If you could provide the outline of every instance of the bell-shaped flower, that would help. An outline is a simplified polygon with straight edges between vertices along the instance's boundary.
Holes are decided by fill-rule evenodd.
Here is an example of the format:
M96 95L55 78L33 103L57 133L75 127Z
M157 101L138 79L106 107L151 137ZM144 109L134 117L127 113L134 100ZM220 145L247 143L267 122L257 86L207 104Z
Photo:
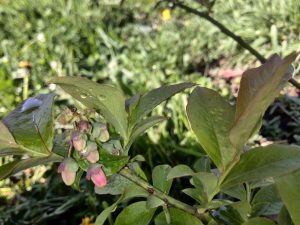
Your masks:
M71 135L71 140L70 140L72 145L74 148L76 150L80 152L81 151L85 148L86 144L87 136L84 134L80 133L80 131L76 130L77 131L73 131Z
M110 136L107 128L107 125L103 123L97 123L93 124L92 136L94 139L98 139L101 142L106 142L108 141Z
M95 185L95 186L99 188L103 187L107 184L107 180L105 174L102 169L100 164L90 164L87 172L86 179L88 180L92 180L92 181Z
M88 141L85 148L81 153L81 155L85 157L90 163L97 163L95 162L99 161L99 156L98 147L96 143L92 141Z
M85 133L89 132L90 128L90 125L88 121L84 120L80 120L77 124L77 126L80 132Z
M58 169L58 173L61 173L62 177L63 180L65 184L69 186L73 184L75 180L77 170L79 169L78 165L75 160L69 157L67 158L65 158L63 162L59 165Z

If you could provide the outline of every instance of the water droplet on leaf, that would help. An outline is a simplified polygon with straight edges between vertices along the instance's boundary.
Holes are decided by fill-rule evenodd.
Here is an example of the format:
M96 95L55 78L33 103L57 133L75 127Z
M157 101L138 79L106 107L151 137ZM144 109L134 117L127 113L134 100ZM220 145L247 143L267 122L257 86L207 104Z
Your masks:
M102 95L99 95L97 96L98 100L102 101L106 100L106 96Z
M24 112L34 108L36 108L42 105L42 101L33 97L31 97L27 99L23 104L21 110L21 112Z
M84 99L87 98L87 94L84 94L84 93L79 96Z

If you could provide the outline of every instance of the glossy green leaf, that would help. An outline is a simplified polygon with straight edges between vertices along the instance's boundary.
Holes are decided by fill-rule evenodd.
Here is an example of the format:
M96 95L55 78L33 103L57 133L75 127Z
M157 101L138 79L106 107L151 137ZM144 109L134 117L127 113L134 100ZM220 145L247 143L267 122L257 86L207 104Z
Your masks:
M273 221L266 218L256 217L258 218L252 218L242 224L243 225L275 225L275 223Z
M300 179L300 170L298 170L294 172L275 179L277 188L280 195L291 217L291 218L295 225L299 225L300 223L300 193L299 189Z
M277 190L274 184L267 186L260 189L255 195L251 202L252 208L251 216L253 217L263 215L274 215L278 214L282 206L281 200Z
M214 91L206 88L196 87L189 98L187 107L186 109L188 118L192 129L201 145L212 160L219 169L224 169L233 159L236 153L236 149L231 144L229 138L229 131L232 126L234 119L234 114L235 110L234 107L224 100L224 98Z
M52 155L45 157L38 157L30 158L22 160L16 160L12 162L5 164L4 165L0 167L0 180L4 179L14 174L26 169L40 165L49 164L47 163L56 162L60 162L64 159L63 158L57 155L52 154Z
M300 168L300 148L295 146L280 145L275 144L264 147L258 147L250 150L242 155L240 159L226 176L223 180L221 187L225 189L238 184L249 181L258 180L270 177L277 177L281 175L286 174Z
M156 209L147 209L145 201L141 201L132 204L126 207L118 216L115 221L114 225L145 225L149 224L154 214Z
M127 114L125 110L125 99L122 93L118 89L108 85L103 84L99 84L85 78L79 77L57 77L49 82L57 84L61 87L69 94L89 108L93 108L100 111L100 112L108 122L112 124L122 137L127 138Z
M165 193L169 193L172 183L172 180L167 180L167 176L171 169L172 168L168 165L159 165L155 167L152 172L152 176L153 186Z
M133 127L149 113L158 105L172 96L188 88L190 88L194 86L196 84L192 83L179 83L181 84L176 84L167 86L163 86L159 88L152 90L140 98L138 103L134 109L133 108L132 113L130 119L130 126Z
M199 219L194 216L183 211L179 209L174 208L170 208L169 210L171 218L171 223L168 225L203 225L203 224ZM161 212L155 219L155 225L167 225L166 217L165 216L164 212Z
M147 130L152 127L159 123L160 123L167 119L166 117L158 116L153 116L148 118L147 118L139 122L133 129L130 136L129 141L125 148L127 150L128 150L134 141Z
M102 164L105 167L106 171L105 170L106 175L114 174L116 173L124 167L129 160L129 157L127 156L123 156L113 155L102 149L100 151L100 155L98 163Z
M297 58L297 53L293 53L283 59L279 56L275 54L264 64L257 68L250 69L244 72L241 82L237 100L235 119L235 123L230 132L230 139L233 145L240 149L247 141L253 132L258 122L265 112L267 108L273 101L287 82L292 76L293 69L292 71L291 63Z
M40 156L44 156L49 155L53 145L53 115L52 111L54 96L54 94L42 94L35 97L32 97L26 100L19 105L7 116L3 120L3 122L10 132L21 149L32 155Z
M171 169L168 174L167 176L167 180L170 180L176 178L187 176L191 176L196 173L188 166L186 165L181 164L183 165L178 165L172 168Z

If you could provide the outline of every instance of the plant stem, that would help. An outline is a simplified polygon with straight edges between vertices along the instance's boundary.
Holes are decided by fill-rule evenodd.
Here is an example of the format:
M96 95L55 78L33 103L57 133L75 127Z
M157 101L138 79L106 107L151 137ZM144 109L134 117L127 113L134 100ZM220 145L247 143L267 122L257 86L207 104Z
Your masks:
M170 2L176 6L188 12L198 16L208 21L217 27L223 33L230 37L235 41L243 48L247 50L254 56L262 63L265 63L267 59L262 55L255 49L246 42L242 38L231 31L224 25L218 21L216 20L207 13L199 11L184 4L178 1L170 0L166 1ZM300 83L298 82L293 78L292 77L289 81L289 83L290 83L300 90Z
M23 82L23 91L22 96L23 100L27 99L28 98L28 94L29 78L29 74L27 70L24 75Z
M206 221L208 220L208 216L206 214L202 214L198 213L197 208L191 206L178 200L177 200L163 192L157 189L148 183L148 182L137 176L132 173L129 168L125 167L119 173L119 174L133 182L155 196L156 197L164 201L166 204L182 210L195 216L201 220L202 221Z

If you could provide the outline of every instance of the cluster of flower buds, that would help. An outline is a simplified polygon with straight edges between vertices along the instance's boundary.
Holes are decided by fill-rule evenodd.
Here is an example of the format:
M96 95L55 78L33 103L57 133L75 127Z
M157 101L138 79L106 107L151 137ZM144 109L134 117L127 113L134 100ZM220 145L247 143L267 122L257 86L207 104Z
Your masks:
M106 186L106 177L101 165L97 163L99 160L99 154L97 142L99 141L103 143L109 141L109 133L106 124L100 123L96 123L92 126L87 120L82 120L76 123L78 128L71 133L70 142L70 150L74 149L80 156L89 162L89 166L87 171L86 178L87 180L91 180L95 185L100 188ZM74 159L69 156L68 158L65 158L58 168L58 172L61 173L64 183L69 186L73 184L75 180L76 176L76 172L78 171L79 167L77 163Z

